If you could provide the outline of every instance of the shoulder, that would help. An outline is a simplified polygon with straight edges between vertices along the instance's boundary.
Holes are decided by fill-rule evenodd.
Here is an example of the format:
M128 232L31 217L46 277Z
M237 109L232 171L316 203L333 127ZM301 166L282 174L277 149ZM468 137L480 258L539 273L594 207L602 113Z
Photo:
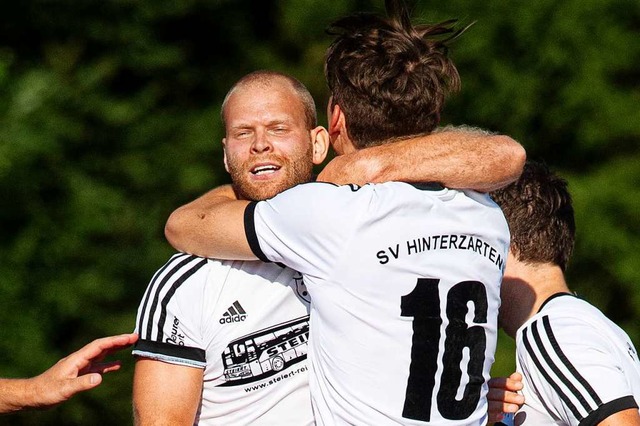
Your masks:
M140 302L138 314L155 312L161 309L171 309L185 311L182 313L193 312L202 304L204 293L220 292L225 283L229 272L233 266L233 262L210 259L184 253L176 253L160 268L153 275Z
M536 315L535 315L523 325L523 328L528 327L537 322L550 322L552 325L545 327L560 330L566 330L570 334L570 327L585 328L595 330L611 327L613 324L599 309L585 300L573 294L565 293L560 293L552 296L544 302Z
M283 223L292 228L297 224L307 228L309 223L326 222L339 218L344 214L344 209L348 207L351 214L359 209L365 209L373 191L372 185L359 186L355 185L337 185L321 182L313 182L298 185L280 193L270 199L249 204L245 214L245 224L253 218L258 217L273 223Z
M269 284L290 285L293 281L296 271L283 265L258 261L216 261L222 263L222 268L225 268L225 280L235 286L240 281L245 288L251 284L256 284L260 289ZM232 291L239 291L239 287L235 287Z
M267 203L280 200L301 199L310 202L318 202L317 200L335 199L335 197L352 197L356 194L364 194L368 190L360 191L364 188L370 188L371 185L358 186L354 184L340 185L336 185L331 183L321 182L309 182L297 185L284 191L265 201Z
M518 358L521 362L532 362L540 368L548 363L571 365L592 369L597 365L605 365L614 366L619 364L619 345L624 345L624 336L617 331L618 327L604 316L599 310L587 302L571 295L555 298L545 306L518 330L516 339Z
M190 279L202 277L211 267L207 259L184 253L176 253L160 268L155 273L150 281L148 288L154 288L158 289L168 286L176 286Z
M554 297L543 304L542 308L524 324L518 331L518 336L527 340L532 340L532 333L538 336L543 335L551 339L559 340L564 344L571 342L584 342L586 345L585 336L599 333L597 327L593 327L593 322L600 319L601 312L587 302L569 294L564 294L559 297Z
M629 371L625 372L627 349L618 335L612 333L616 326L598 310L587 302L569 294L563 294L552 298L526 323L518 330L516 348L519 368L523 371L527 404L535 404L539 408L551 409L558 418L586 421L602 412L617 407L617 401L628 396L630 391L627 375Z

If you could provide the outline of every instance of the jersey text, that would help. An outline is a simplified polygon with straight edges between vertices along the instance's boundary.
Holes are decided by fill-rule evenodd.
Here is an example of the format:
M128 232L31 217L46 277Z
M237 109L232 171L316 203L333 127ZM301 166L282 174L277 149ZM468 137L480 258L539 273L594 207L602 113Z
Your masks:
M419 237L408 241L404 244L397 244L377 252L376 256L380 264L386 264L392 260L399 258L401 254L407 255L411 255L433 250L469 250L485 257L499 268L503 270L504 264L504 260L501 254L493 247L488 243L480 238L469 235L461 234L446 234L444 235L436 235L424 237ZM400 247L406 249L402 254Z

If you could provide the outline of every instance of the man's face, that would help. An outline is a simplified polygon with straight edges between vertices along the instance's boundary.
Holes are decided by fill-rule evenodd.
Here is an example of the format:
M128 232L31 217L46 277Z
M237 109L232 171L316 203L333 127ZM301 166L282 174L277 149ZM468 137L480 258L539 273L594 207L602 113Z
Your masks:
M260 200L270 198L282 191L300 183L307 182L311 179L313 166L313 147L311 141L311 133L306 124L303 106L295 92L286 81L276 80L267 85L259 83L249 83L234 90L227 102L225 111L226 137L224 141L225 165L232 178L236 190L243 199Z

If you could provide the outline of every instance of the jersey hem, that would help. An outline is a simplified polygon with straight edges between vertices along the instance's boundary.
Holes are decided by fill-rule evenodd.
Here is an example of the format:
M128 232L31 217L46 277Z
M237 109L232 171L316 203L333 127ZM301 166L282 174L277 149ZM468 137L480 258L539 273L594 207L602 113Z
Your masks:
M171 364L202 369L206 368L206 363L201 363L165 355L137 350L133 350L132 354L137 357L141 357L163 362Z
M261 261L271 263L271 261L265 255L261 249L259 244L255 227L254 213L258 202L250 202L245 209L244 214L244 220L245 234L249 245L254 255L260 259Z
M599 408L591 413L578 424L581 426L593 426L597 425L608 417L618 412L633 408L639 408L633 396L625 396L609 402L600 406Z
M140 340L135 344L132 354L151 358L176 360L182 363L198 366L206 367L206 352L202 349L194 347L183 346L147 340Z

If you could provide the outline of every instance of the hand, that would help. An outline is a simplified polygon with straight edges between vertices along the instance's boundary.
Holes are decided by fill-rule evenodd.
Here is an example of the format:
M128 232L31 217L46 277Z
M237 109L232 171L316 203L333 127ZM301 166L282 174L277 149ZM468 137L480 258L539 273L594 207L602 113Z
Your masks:
M524 403L524 397L517 393L523 388L522 377L520 373L515 372L508 377L503 377L493 378L488 382L489 386L488 399L488 410L489 424L501 421L504 413L516 413Z
M107 355L123 349L133 344L139 337L135 334L124 334L97 339L70 355L62 359L42 374L30 380L32 386L31 401L26 405L32 407L46 408L67 400L77 393L91 389L99 385L102 380L102 374L118 370L121 365L120 361L100 363Z

